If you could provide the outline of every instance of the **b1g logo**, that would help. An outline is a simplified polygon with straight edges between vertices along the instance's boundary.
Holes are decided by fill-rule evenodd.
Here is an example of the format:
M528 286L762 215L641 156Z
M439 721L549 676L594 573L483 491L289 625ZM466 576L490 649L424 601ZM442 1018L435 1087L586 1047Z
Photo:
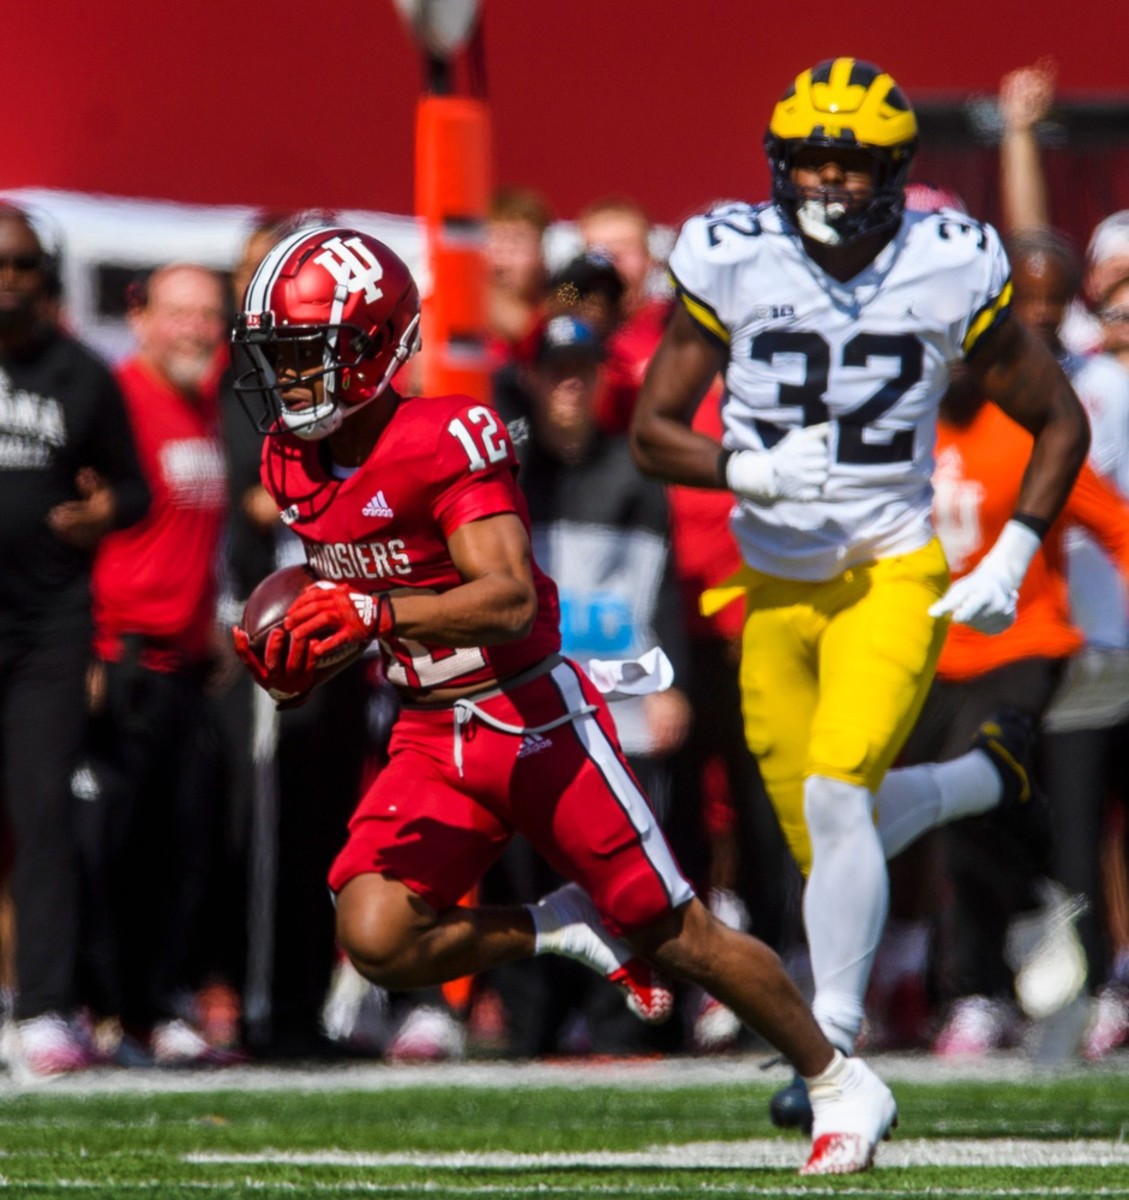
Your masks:
M339 285L343 285L351 295L364 289L366 303L372 303L383 296L382 290L377 286L383 275L382 265L360 238L354 237L344 240L339 237L334 237L323 243L324 249L313 259L331 274Z

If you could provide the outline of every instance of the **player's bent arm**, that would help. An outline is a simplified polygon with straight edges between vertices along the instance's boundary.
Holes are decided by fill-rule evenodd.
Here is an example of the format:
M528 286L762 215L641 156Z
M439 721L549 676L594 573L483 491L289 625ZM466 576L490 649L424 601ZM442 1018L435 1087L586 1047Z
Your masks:
M393 598L394 630L396 636L454 648L481 646L519 640L530 633L537 610L538 601L532 571L530 545L521 519L515 513L504 513L463 524L447 540L452 561L465 582L443 593L414 596L398 594Z
M1061 512L1089 450L1090 432L1087 416L1071 384L1049 349L1017 319L1011 318L985 337L990 339L968 360L968 370L985 395L1034 436L1034 445L1017 501L1017 511L1049 526Z
M633 459L641 471L670 483L717 489L727 486L719 476L720 442L689 428L695 412L712 381L725 364L725 351L703 333L680 304L673 314L647 372L634 412L631 437Z

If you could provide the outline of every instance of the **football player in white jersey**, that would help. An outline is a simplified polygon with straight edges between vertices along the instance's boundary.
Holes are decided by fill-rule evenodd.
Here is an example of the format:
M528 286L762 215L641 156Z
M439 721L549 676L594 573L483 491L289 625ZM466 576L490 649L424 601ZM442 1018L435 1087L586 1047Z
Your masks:
M930 213L904 212L904 186L918 137L914 112L892 77L870 64L844 56L801 73L774 109L765 141L772 172L771 204L729 204L686 222L669 262L679 302L643 385L633 427L633 451L641 470L673 483L731 490L737 498L731 521L746 565L707 605L743 595L746 608L741 676L746 735L793 853L806 876L804 914L816 988L813 1009L829 1040L849 1054L862 1023L865 986L887 909L886 858L933 824L1030 794L1023 770L1010 773L1008 747L985 735L970 753L945 765L889 772L926 695L950 619L996 633L1014 620L1017 589L1042 536L1057 515L1086 456L1089 431L1084 413L1054 357L1010 312L1009 265L995 230L949 208ZM937 409L954 365L963 363L981 390L1035 436L1033 451L1015 515L978 568L950 587L945 558L931 526L931 471ZM689 428L695 407L719 370L726 382L721 443Z

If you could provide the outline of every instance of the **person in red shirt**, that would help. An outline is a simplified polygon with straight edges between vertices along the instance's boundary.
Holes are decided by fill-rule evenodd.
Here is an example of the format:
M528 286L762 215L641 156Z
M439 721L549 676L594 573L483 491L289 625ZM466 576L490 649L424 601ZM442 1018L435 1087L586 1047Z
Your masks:
M110 893L111 926L93 939L90 951L94 1008L104 1014L117 1014L133 1039L126 1052L142 1051L161 1064L209 1060L209 1047L177 1014L178 995L185 989L207 866L210 787L200 778L207 761L198 744L205 682L217 661L215 564L226 510L226 480L219 428L217 369L226 327L224 288L214 272L188 264L162 267L135 293L129 315L138 353L117 371L143 470L154 499L145 519L102 540L93 572L95 650L102 668L96 688L95 757L101 762L107 832L94 873Z
M489 349L496 371L512 363L529 364L535 351L544 317L543 308L547 272L544 249L544 235L551 221L551 213L544 199L532 189L517 187L501 187L492 196L486 224L486 256L488 271L488 293L487 308L490 337Z
M256 376L241 385L265 399L263 477L291 529L301 537L318 580L301 593L259 654L242 628L234 630L236 649L258 682L284 703L299 703L314 685L317 662L379 642L386 673L404 700L386 764L350 821L349 839L330 870L339 942L363 976L391 990L426 987L544 951L575 957L621 984L647 1016L661 1015L668 1001L651 981L643 962L705 987L784 1052L811 1081L812 1102L823 1123L819 1159L832 1152L838 1172L864 1170L896 1111L891 1093L861 1061L833 1051L776 956L762 943L725 927L695 898L623 756L606 703L590 677L561 655L557 590L532 559L528 511L517 483L514 451L496 411L465 396L403 397L389 383L418 346L419 296L409 271L386 245L354 229L331 228L296 234L272 249L252 280L234 335L256 362ZM457 905L518 831L571 883L534 905L490 908ZM636 673L621 666L620 686L637 686Z
M607 335L604 394L601 398L600 419L602 427L610 434L627 432L648 365L660 341L671 310L670 296L652 294L651 282L657 266L650 247L651 223L644 209L631 198L611 196L591 203L579 214L578 225L586 251L608 257L624 282L618 326Z

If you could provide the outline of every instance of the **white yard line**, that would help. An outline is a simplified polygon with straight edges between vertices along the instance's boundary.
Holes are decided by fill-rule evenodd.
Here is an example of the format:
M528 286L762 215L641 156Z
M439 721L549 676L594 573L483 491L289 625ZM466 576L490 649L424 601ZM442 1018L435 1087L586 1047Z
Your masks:
M618 1087L672 1090L691 1087L747 1083L774 1085L790 1077L790 1070L781 1064L762 1070L769 1056L758 1054L715 1058L670 1057L651 1059L570 1059L550 1061L401 1065L362 1060L343 1065L297 1064L290 1066L250 1065L216 1070L100 1069L20 1087L0 1075L0 1096L47 1090L58 1095L185 1093L229 1091L378 1091L428 1086L513 1089L523 1087ZM965 1063L944 1062L927 1055L884 1055L867 1059L890 1084L965 1081L1004 1082L1034 1082L1098 1074L1125 1075L1129 1070L1129 1055L1115 1055L1102 1064L1069 1064L1052 1070L1031 1063L1015 1051Z
M388 1183L366 1180L272 1182L243 1177L235 1181L176 1181L177 1192L236 1194L254 1193L411 1195L477 1197L505 1196L588 1195L639 1197L640 1183L621 1184L466 1184L441 1182ZM759 1186L743 1180L728 1184L694 1184L694 1195L788 1197L841 1196L863 1196L871 1200L885 1198L922 1197L921 1187L911 1184L899 1187L800 1184ZM1035 1185L1018 1188L945 1187L944 1197L967 1197L976 1200L986 1197L1045 1197L1064 1200L1075 1197L1115 1199L1129 1197L1129 1188L1040 1187ZM0 1188L17 1186L23 1191L49 1190L54 1191L113 1190L115 1195L148 1191L168 1184L166 1180L69 1179L46 1181L14 1181L0 1176ZM685 1196L686 1187L645 1182L646 1194Z
M784 1168L798 1165L808 1147L798 1140L759 1139L736 1142L701 1142L656 1146L637 1151L610 1151L527 1153L504 1151L439 1153L418 1151L380 1153L327 1150L311 1152L270 1151L242 1154L200 1152L183 1155L183 1161L196 1164L322 1166L375 1169L412 1167L424 1169L522 1171L565 1168L673 1169L694 1170ZM1086 1140L985 1139L899 1139L879 1148L878 1161L882 1167L957 1166L1015 1166L1032 1167L1129 1165L1129 1143Z

